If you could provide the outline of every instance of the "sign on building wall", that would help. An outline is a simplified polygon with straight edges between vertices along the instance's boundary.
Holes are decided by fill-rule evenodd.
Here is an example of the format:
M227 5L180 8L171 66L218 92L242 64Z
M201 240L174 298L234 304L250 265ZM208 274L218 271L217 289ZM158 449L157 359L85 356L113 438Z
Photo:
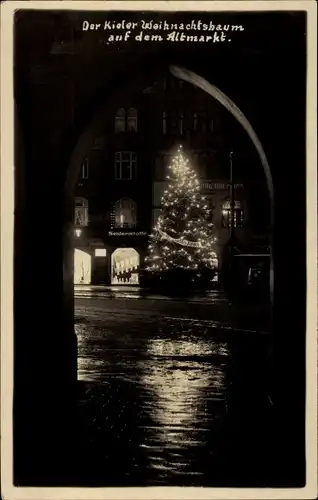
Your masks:
M202 181L200 186L202 191L213 191L224 190L228 190L231 188L231 184L226 182L210 181ZM243 187L244 187L242 183L236 183L238 184L234 184L234 189L243 189Z
M202 180L200 183L200 188L203 193L207 193L217 191L229 191L231 186L227 181L207 180ZM160 207L163 194L169 183L169 181L158 181L153 183L153 207ZM234 190L239 190L244 188L244 185L241 183L234 183Z
M144 231L109 231L108 234L110 236L146 236L148 233Z

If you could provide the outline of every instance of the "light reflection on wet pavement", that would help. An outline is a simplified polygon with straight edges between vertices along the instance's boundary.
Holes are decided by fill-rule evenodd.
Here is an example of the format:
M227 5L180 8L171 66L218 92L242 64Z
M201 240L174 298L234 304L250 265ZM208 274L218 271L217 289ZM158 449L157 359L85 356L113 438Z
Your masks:
M75 298L95 298L106 299L104 298L115 299L117 298L122 299L128 298L138 300L138 299L159 300L179 300L170 296L154 294L137 286L126 286L122 285L118 286L103 286L81 285L75 285L74 290L74 294ZM192 303L200 303L227 302L223 292L216 289L213 290L210 290L203 293L198 293L186 299Z
M82 466L81 477L83 484L106 486L170 485L222 486L263 486L270 482L270 465L267 458L271 448L271 407L267 395L267 372L266 355L269 339L264 335L236 333L216 327L207 321L193 321L169 316L145 314L131 306L130 314L118 314L115 302L112 310L103 311L103 306L90 308L85 305L77 308L76 332L78 337L78 374L80 389L80 461Z

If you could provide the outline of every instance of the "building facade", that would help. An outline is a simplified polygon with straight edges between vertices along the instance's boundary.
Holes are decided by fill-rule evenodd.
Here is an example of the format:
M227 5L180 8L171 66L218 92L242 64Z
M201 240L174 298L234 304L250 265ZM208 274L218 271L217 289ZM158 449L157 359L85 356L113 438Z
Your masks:
M231 233L231 200L234 201L234 227L237 240L246 245L255 237L255 227L266 237L266 225L262 228L258 221L253 225L251 216L257 207L251 204L250 194L258 190L259 181L254 181L244 171L244 165L249 162L248 149L238 148L237 131L222 108L205 93L184 82L173 77L163 75L162 79L155 82L138 95L131 95L119 103L114 116L106 117L104 130L96 139L93 147L83 162L75 194L75 261L74 282L78 284L129 285L139 285L139 272L143 269L148 247L149 236L160 212L161 199L167 184L167 171L177 147L181 144L200 180L201 191L209 201L217 239L216 250L221 270L224 250ZM238 153L232 160L233 181L231 185L230 154L234 146ZM234 190L234 200L230 199L232 185Z

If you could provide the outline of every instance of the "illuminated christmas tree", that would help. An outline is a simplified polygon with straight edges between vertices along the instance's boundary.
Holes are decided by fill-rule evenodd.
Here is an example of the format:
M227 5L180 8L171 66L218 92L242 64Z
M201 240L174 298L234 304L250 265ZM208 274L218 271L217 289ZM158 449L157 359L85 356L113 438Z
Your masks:
M146 258L147 270L154 273L162 272L177 269L184 269L199 272L210 269L214 271L217 267L217 256L215 252L216 239L211 220L211 212L205 198L200 192L200 184L196 174L189 164L189 160L185 155L181 145L169 168L170 172L166 179L170 182L164 193L161 202L161 212L150 237L149 252Z

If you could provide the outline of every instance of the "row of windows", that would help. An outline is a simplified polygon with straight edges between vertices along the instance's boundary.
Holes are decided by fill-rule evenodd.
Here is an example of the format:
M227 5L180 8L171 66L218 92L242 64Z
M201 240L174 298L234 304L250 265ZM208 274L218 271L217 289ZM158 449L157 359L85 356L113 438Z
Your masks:
M169 133L174 134L183 135L187 129L194 131L199 131L203 133L214 131L214 122L212 118L208 116L207 112L203 110L199 112L193 112L190 114L186 113L182 110L178 111L170 111L172 112L163 111L162 116L162 132L165 136ZM123 107L117 110L115 117L115 133L130 132L138 132L138 113L136 108L131 108L126 111Z
M180 135L184 135L186 130L190 130L194 132L200 132L204 133L214 131L214 122L212 118L207 115L209 114L205 111L197 112L192 112L190 115L181 110L179 111L173 111L171 112L163 111L162 116L162 133L165 135L169 134Z
M137 166L137 155L135 152L127 151L115 152L115 180L131 180L135 178ZM156 158L155 169L156 178L159 176L165 178L168 166L171 165L172 157L171 155ZM193 153L193 159L194 163L201 168L202 172L205 172L205 170L208 165L210 158L208 154L204 153ZM81 179L87 179L89 174L88 159L85 159L82 165L81 172Z
M128 198L122 198L116 202L113 208L111 219L112 226L116 228L134 228L137 223L137 210L136 203L132 200ZM76 198L75 203L75 226L88 226L88 200L84 198ZM231 213L231 203L227 199L222 205L222 227L227 228L231 227L232 218ZM235 201L234 212L233 210L234 227L243 227L244 217L244 213L239 201Z
M122 198L116 202L113 208L111 219L112 226L118 228L132 228L136 226L137 220L137 216L136 203L132 200L128 198ZM75 226L88 226L88 201L86 198L82 198L78 197L75 201Z
M134 179L136 174L137 160L137 155L135 152L125 151L115 152L115 180L130 180ZM83 163L81 168L80 179L87 179L89 175L89 165L87 157Z
M138 114L136 108L130 108L126 111L123 107L117 110L115 117L115 132L119 133L120 132L137 132L138 128Z
M186 83L182 80L177 78L171 77L165 77L160 81L155 82L153 85L144 89L143 93L147 93L147 94L156 92L156 88L160 88L165 91L168 90L180 90L184 88Z
M184 86L184 81L180 79L172 78L164 78L162 82L162 85L164 90L173 89L182 89Z

